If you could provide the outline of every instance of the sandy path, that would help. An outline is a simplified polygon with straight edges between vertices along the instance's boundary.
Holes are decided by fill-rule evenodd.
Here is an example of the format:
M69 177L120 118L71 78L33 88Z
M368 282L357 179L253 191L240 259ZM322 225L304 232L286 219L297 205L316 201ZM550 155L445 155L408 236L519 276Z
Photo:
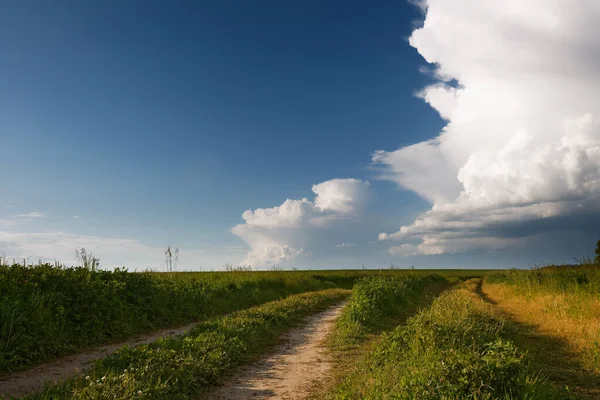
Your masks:
M202 397L202 399L234 400L249 399L302 399L306 397L312 384L324 378L326 373L331 366L332 361L326 353L322 343L333 326L333 324L342 311L344 304L339 305L310 317L302 327L286 334L283 338L284 343L277 348L274 353L253 365L244 368L222 386Z
M162 330L137 336L133 339L127 341L104 346L97 349L68 356L37 366L29 370L3 376L0 376L0 397L8 395L21 397L38 389L43 389L45 381L56 382L69 377L84 369L88 366L95 360L106 356L115 352L125 345L135 346L152 342L163 337L183 334L196 325L198 323L193 323L177 328Z

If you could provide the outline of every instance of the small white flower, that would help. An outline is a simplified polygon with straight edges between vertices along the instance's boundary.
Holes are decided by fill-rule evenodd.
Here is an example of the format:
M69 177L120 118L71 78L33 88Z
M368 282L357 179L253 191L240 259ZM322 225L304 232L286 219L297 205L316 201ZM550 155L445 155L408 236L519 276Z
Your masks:
M106 380L106 376L104 376L100 379L104 382Z
M124 369L124 373L127 373L127 369Z
M137 394L138 396L142 396L142 391L140 390L138 390Z
M90 376L86 376L85 379L89 381L90 380Z

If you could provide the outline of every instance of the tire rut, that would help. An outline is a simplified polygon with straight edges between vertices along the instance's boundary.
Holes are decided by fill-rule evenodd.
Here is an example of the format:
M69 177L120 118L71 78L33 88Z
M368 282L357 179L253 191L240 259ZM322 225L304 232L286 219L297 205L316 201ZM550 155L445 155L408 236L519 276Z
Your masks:
M341 313L345 302L327 310L311 316L302 327L289 332L283 336L283 343L273 353L254 364L243 368L223 385L202 396L201 399L227 400L256 399L270 399L293 400L306 398L314 384L324 379L333 362L332 358L326 351L323 342L333 327L335 321Z

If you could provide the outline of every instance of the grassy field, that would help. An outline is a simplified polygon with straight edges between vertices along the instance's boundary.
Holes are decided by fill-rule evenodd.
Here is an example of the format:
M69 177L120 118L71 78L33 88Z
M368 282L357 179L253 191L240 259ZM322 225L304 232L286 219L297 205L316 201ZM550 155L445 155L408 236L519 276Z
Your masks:
M444 293L428 307L391 332L383 335L372 349L360 361L344 380L331 390L328 397L334 399L498 399L567 399L569 394L555 389L541 380L538 373L529 367L524 351L514 345L502 318L495 313L490 306L482 302L467 288L462 287Z
M482 287L481 294L498 308L519 327L519 335L514 339L528 348L534 363L544 367L551 379L559 385L569 386L573 391L585 398L595 399L600 398L600 266L564 266L544 268L532 271L509 271L491 274Z
M185 272L177 273L131 272L121 269L112 271L94 270L82 267L66 268L45 264L26 266L15 264L0 266L0 374L27 368L38 363L90 347L126 339L136 334L195 321L272 301L294 294L331 288L351 288L357 279L370 275L401 275L414 273L413 271L385 270L320 271L224 272ZM471 270L456 273L473 274Z
M419 291L406 290L403 297L400 293L405 283L396 283L397 290L389 288L394 285L390 279L368 285L366 279L356 284L349 304L330 339L330 349L337 361L329 385L317 387L312 398L354 399L541 399L600 398L600 268L593 266L563 266L524 271L497 271L483 274L482 278L469 280L443 293L427 308L428 300L418 296ZM353 300L361 298L356 303L369 310L368 303L379 304L376 308L389 310L389 314L377 313L371 324L368 317L344 319L344 314L354 314ZM396 321L398 326L390 329L390 321Z
M330 339L333 346L351 346L362 342L367 335L382 329L389 325L402 310L410 308L411 304L423 291L426 286L446 280L439 275L431 274L423 274L421 275L384 277L376 276L362 279L354 285L351 298L336 323L335 329Z
M263 272L249 273L234 272L201 274L197 273L168 274L162 273L134 273L117 269L113 271L94 271L83 268L58 268L45 264L26 267L16 265L0 267L0 372L22 369L31 365L91 346L120 340L138 333L198 320L279 299L292 294L331 288L351 288L359 273L300 272L296 273Z
M172 273L107 271L39 265L35 266L0 266L0 364L5 371L27 367L45 359L155 329L199 320L200 324L183 336L174 336L136 347L124 347L112 355L99 360L91 369L28 397L32 399L133 399L192 399L232 375L239 366L253 361L270 350L284 332L300 323L303 319L344 299L349 299L326 342L333 361L331 376L314 387L313 398L346 399L593 399L600 399L600 268L593 266L562 266L523 271L417 270L374 270Z
M298 322L301 318L342 300L347 297L349 290L330 289L323 291L295 295L288 298L213 319L200 324L185 335L160 340L149 345L144 345L133 348L125 347L115 354L97 362L94 368L59 385L53 386L41 393L28 398L34 399L126 399L132 398L161 399L187 399L198 395L230 374L235 367L254 358L275 342L282 331Z

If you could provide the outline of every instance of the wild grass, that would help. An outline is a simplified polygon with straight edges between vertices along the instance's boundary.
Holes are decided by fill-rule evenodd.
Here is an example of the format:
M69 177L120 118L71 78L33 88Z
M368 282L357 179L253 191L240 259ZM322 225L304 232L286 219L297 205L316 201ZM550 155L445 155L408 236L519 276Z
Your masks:
M98 269L98 259L82 250L79 254L84 266L67 268L57 263L53 265L41 263L37 265L17 264L7 265L5 260L0 260L0 374L25 369L39 363L93 346L119 341L140 333L183 324L272 301L293 294L332 288L350 288L358 278L372 275L383 276L412 275L414 271L396 270L294 271L264 271L232 270L228 272L130 272L124 269L109 271ZM478 274L478 271L453 271L458 274Z
M588 264L584 265L549 266L532 270L514 270L491 272L487 275L487 282L492 283L506 283L518 288L520 292L525 294L550 293L567 293L590 294L595 296L600 295L600 265Z
M336 323L330 341L336 346L352 345L361 342L367 335L385 327L389 321L399 314L419 297L425 286L445 280L441 276L430 274L411 275L413 276L378 276L363 278L354 285L350 299Z
M566 373L571 377L565 380L575 380L574 384L581 386L583 391L588 386L600 383L600 267L585 265L579 266L549 267L531 271L512 271L492 274L487 278L484 288L485 294L520 323L529 325L541 336L554 339L555 343L560 343L568 355L569 361L578 365L577 371L574 375L563 367L567 364L563 359L562 365L554 365L552 358L556 356L546 352L538 352L544 360L540 360L552 365L557 379L562 381ZM600 387L596 394L600 396Z
M41 393L28 397L32 399L180 399L195 398L202 392L217 384L234 371L236 367L254 359L277 341L280 334L286 329L298 323L302 318L325 308L347 297L349 290L331 289L323 291L301 294L224 316L216 317L197 326L184 336L165 338L150 344L131 348L127 347L110 356L98 361L94 367L68 381L48 388Z
M410 319L391 333L385 333L379 343L364 358L344 381L330 393L329 398L338 399L387 399L426 400L475 399L479 400L502 399L569 399L568 393L559 391L543 382L539 373L531 368L525 353L514 345L502 318L497 315L489 304L483 302L466 289L446 291L436 299L431 306Z
M504 312L516 327L515 342L528 350L534 363L539 366L543 366L549 376L549 380L560 386L567 386L574 392L585 398L596 399L600 397L600 349L598 342L600 331L600 305L597 300L593 303L586 302L577 305L577 307L585 307L590 311L596 309L597 314L586 317L571 318L565 310L570 308L573 298L567 299L562 294L541 294L534 296L522 296L513 288L504 284L484 284L482 294Z
M136 273L118 269L107 271L84 268L63 268L47 264L28 266L15 264L10 266L0 266L0 372L23 369L37 363L92 346L121 340L134 334L190 322L279 299L292 294L338 287L351 287L357 276L349 273L321 273L317 272L281 273L236 273L204 274Z
M451 285L455 278L429 274L415 274L408 276L400 276L386 277L377 276L362 278L353 288L352 294L340 317L336 322L326 342L328 351L333 360L332 367L326 379L321 380L311 388L310 399L322 399L334 387L340 384L348 375L357 361L371 350L380 338L381 333L394 328L416 313L421 308L426 307L432 300L436 296Z

